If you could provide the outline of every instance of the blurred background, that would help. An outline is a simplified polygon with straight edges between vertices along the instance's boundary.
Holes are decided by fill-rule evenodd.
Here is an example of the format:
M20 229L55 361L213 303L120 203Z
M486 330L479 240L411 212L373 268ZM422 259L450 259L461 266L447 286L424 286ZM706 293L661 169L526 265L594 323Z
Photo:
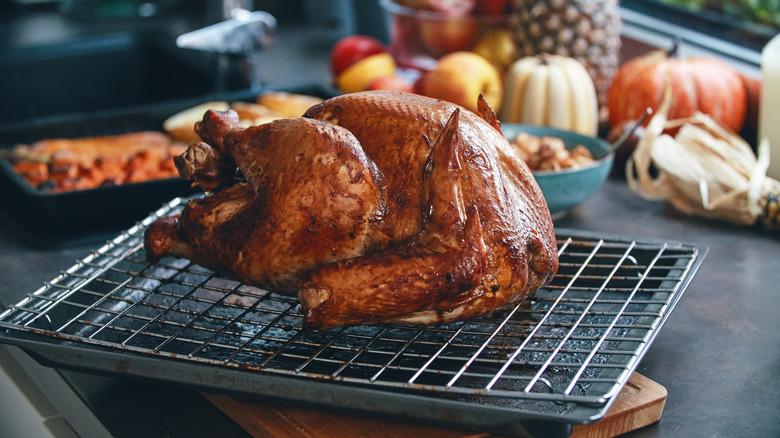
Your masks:
M65 1L7 1L0 3L0 78L4 102L12 102L0 109L0 124L54 114L138 105L249 87L253 81L280 87L313 82L329 83L327 57L330 49L340 37L357 32L370 32L384 37L384 21L377 5L369 8L370 2L296 0L280 2L269 1L239 2L255 11L267 11L279 22L273 43L261 50L251 73L245 72L248 57L177 49L175 37L231 18L223 8L232 2L214 1L84 1ZM294 68L286 61L292 57L306 60L307 70ZM357 15L366 7L366 20L358 20ZM363 23L369 29L358 28L356 23Z
M221 0L2 0L0 4L0 144L6 150L20 143L55 137L82 137L161 128L164 120L176 112L214 99L254 101L254 97L270 90L286 90L325 98L341 92L330 64L333 47L346 36L358 34L372 37L389 46L399 60L400 41L394 40L394 17L380 0ZM752 230L692 220L634 196L620 180L612 179L596 202L568 218L567 226L634 234L694 239L713 246L708 282L699 287L703 301L717 307L701 325L688 330L686 321L701 322L703 309L689 312L660 350L674 352L681 362L670 363L662 354L649 366L656 376L678 376L678 409L665 414L669 428L690 424L688 412L701 410L701 424L715 418L724 431L742 427L732 417L702 404L695 391L686 391L691 380L710 378L709 387L720 387L734 373L752 377L737 381L746 395L741 404L719 394L711 399L730 409L736 404L751 408L752 416L761 417L763 405L770 413L776 402L754 403L756 394L771 398L760 380L741 370L755 365L751 354L775 351L750 338L757 350L731 355L733 362L707 343L683 338L688 332L707 331L725 338L723 351L732 349L727 337L741 334L730 326L712 328L716 323L733 320L733 302L752 303L759 315L741 330L752 335L763 320L768 336L774 336L777 319L767 293L764 301L752 296L734 301L732 291L756 292L765 285L744 286L744 276L756 283L765 277L754 273L776 254L776 242ZM210 406L195 393L71 372L60 372L39 366L26 355L0 351L0 367L9 377L0 376L0 436L12 429L36 436L75 436L71 426L84 436L105 436L122 431L128 436L244 436L237 426L223 417L169 415L173 406L177 413L207 412ZM603 92L618 66L658 48L668 49L676 38L682 42L686 56L702 55L727 61L747 83L747 117L740 134L755 147L763 49L780 29L780 5L777 1L625 0L589 2L609 6L619 19L617 25L596 14L580 13L571 20L584 26L609 22L617 44L601 33L597 45L566 46L584 58L605 59ZM116 233L174 196L165 185L138 185L123 191L112 187L57 197L36 192L5 166L6 178L0 188L0 215L0 309L9 306L91 250L96 240ZM530 53L548 42L550 35L568 36L566 24L551 20L552 26L528 37ZM588 2L574 0L501 1L527 11ZM112 211L123 219L106 230L85 219L99 220ZM56 230L71 214L79 229ZM42 432L30 429L37 421L35 411L44 412ZM238 24L246 33L217 26L222 23ZM608 127L602 114L599 135L605 137ZM188 48L176 43L182 35L190 35ZM538 20L513 29L531 29ZM680 345L691 345L691 351L679 352ZM33 413L30 421L22 420L24 413ZM216 32L199 39L200 31ZM698 345L709 349L696 356ZM592 56L594 47L606 51ZM27 410L27 399L37 406ZM178 185L176 195L187 193ZM397 2L414 6L414 0ZM720 290L724 298L711 297ZM597 86L602 78L592 75Z
M6 0L0 4L0 80L4 101L13 103L0 108L0 124L48 114L130 105L247 87L259 82L279 88L304 83L330 83L332 79L328 71L328 55L333 46L342 36L363 33L390 44L390 22L379 0L300 0L278 1L156 0ZM686 40L686 49L692 52L703 48L749 69L760 65L760 50L777 31L780 13L776 2L681 0L625 0L620 3L623 38L651 46L667 47L671 38L679 36ZM179 35L227 20L231 7L268 12L279 22L273 42L259 55L251 77L241 68L246 59L222 59L214 54L177 50L174 41ZM289 67L290 56L306 60L307 70ZM633 44L624 42L628 52L621 55L624 60L632 56Z

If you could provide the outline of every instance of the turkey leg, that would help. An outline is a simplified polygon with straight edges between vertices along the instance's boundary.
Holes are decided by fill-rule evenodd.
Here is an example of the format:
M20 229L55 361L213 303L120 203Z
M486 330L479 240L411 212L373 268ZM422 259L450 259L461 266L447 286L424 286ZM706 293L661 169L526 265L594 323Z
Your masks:
M296 293L295 283L307 269L333 261L359 256L383 243L382 234L374 231L374 223L384 215L381 176L371 160L366 157L356 138L347 129L325 122L301 118L280 120L244 129L232 125L230 120L213 113L206 115L200 131L222 133L223 139L205 133L204 138L212 143L197 148L212 151L213 160L188 161L188 168L195 177L219 168L226 169L225 162L234 162L247 181L219 191L209 196L189 201L178 218L166 218L150 226L146 234L147 257L151 262L167 255L186 257L205 267L230 275L243 282L281 292Z

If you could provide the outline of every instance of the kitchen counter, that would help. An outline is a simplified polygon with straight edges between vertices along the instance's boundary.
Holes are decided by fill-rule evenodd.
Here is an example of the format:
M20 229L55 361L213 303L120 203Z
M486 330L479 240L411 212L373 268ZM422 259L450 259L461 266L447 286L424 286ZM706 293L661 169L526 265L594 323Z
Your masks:
M660 423L629 435L633 437L710 436L778 436L780 404L774 395L780 387L780 323L774 303L777 299L780 279L780 233L771 234L752 228L745 228L686 216L663 203L645 201L630 191L622 180L611 180L596 196L555 225L637 237L651 237L699 243L710 248L702 266L637 370L667 388L668 397Z
M684 436L744 436L759 437L780 436L779 403L776 396L780 385L780 321L777 315L778 284L780 280L780 234L771 235L757 228L744 228L685 216L662 203L645 201L629 190L622 179L613 178L592 198L557 222L555 226L612 234L699 243L710 248L707 257L674 311L639 366L637 371L667 388L668 399L660 422L627 435L633 438ZM189 390L70 372L63 372L108 430L117 436L212 436L216 431L221 436L241 436L245 433L197 393ZM0 300L5 304L15 302L90 252L91 245L52 251L32 250L0 222Z
M639 366L637 371L667 388L668 396L661 422L625 435L634 438L693 436L732 437L740 436L761 437L780 436L780 333L777 305L780 276L780 233L771 234L754 227L739 227L686 216L661 203L645 201L630 191L621 178L611 178L595 196L555 223L561 227L641 238L655 238L696 243L709 248L706 259L677 306ZM198 393L188 389L60 370L63 378L110 434L119 437L151 436L182 437L216 436L239 437L249 435ZM101 244L97 242L47 250L30 247L4 220L0 220L0 303L5 307L18 301ZM338 36L339 30L302 27L290 30L280 29L277 46L264 55L262 77L268 85L282 88L304 82L328 84L327 50Z

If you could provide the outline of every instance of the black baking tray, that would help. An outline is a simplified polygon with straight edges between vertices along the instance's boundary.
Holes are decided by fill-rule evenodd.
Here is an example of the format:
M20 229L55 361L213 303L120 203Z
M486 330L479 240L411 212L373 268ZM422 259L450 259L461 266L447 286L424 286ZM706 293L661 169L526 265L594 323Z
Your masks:
M176 178L102 187L93 189L58 193L48 193L33 187L14 171L10 162L0 157L0 216L30 245L42 248L52 248L91 243L108 237L140 220L164 203L176 197L192 195L196 192L187 181ZM270 90L246 89L172 101L101 111L74 113L41 118L0 126L0 149L8 150L18 144L28 144L38 140L53 138L74 138L129 133L149 130L162 132L163 121L177 112L207 101L254 101L257 95ZM311 84L282 90L327 98L335 94L330 87Z

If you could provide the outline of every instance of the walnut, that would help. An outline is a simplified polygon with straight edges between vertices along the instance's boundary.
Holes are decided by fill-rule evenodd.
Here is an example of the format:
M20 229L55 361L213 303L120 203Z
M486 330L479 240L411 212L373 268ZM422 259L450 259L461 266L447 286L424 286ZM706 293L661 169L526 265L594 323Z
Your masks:
M566 148L565 144L560 138L548 136L537 137L526 133L519 133L511 142L520 156L526 163L532 171L559 171L566 168L574 168L586 166L594 162L593 156L587 148L581 145L576 146L570 150Z

